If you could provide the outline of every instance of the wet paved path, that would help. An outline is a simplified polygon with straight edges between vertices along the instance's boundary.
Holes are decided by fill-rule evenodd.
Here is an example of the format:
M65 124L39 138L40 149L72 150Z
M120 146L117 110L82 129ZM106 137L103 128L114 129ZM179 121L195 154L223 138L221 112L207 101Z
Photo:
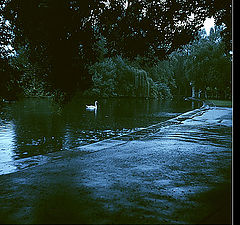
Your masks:
M62 152L50 155L45 164L14 173L0 176L0 223L80 223L125 223L176 224L221 222L225 223L229 221L230 187L232 149L231 145L232 117L232 108L204 108L189 112L168 121L131 134L89 145L80 147L77 152Z

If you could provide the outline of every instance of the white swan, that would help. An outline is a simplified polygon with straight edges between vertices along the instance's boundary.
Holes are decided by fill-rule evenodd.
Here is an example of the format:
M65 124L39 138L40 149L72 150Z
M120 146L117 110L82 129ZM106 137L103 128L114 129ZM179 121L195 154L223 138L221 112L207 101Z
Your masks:
M95 105L86 105L86 110L96 110L97 108L97 103L99 102L95 101Z

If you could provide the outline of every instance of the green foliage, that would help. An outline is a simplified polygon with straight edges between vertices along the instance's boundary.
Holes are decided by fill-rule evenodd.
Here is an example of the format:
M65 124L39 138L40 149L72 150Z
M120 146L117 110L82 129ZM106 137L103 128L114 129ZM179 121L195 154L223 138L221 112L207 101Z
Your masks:
M11 67L21 73L20 78L16 76L5 80L3 86L9 88L18 83L26 96L49 96L52 88L57 89L55 96L64 96L67 91L70 95L77 88L85 89L92 79L94 87L84 92L85 95L109 97L118 96L129 96L150 97L164 99L172 96L172 93L181 93L190 88L189 82L193 81L197 88L211 91L215 90L219 92L224 89L231 89L230 67L231 63L225 49L231 49L231 2L220 3L216 0L201 1L197 0L189 1L102 1L42 0L38 1L28 0L17 1L13 0L3 0L0 5L0 28L2 32L1 38L0 55L4 58L10 54L5 48L9 43L19 53L11 61ZM217 24L224 23L225 29L216 32L212 30L209 38L193 39L203 24L205 18L213 16ZM224 37L225 45L219 38L220 32ZM193 13L195 18L190 18ZM182 46L182 51L177 51Z
M168 87L171 88L175 88L176 86L175 81L173 76L174 76L173 70L169 60L165 60L161 61L158 61L154 66L149 68L148 72L150 77L155 81L159 83L164 84Z
M158 96L156 96L160 99L172 99L173 97L171 91L171 90L167 84L165 83L156 83Z
M140 66L135 66L138 64L135 62L131 62L119 56L112 58L107 58L100 62L96 63L89 67L89 71L92 75L93 87L84 92L84 96L105 97L127 96L130 97L146 97L164 99L172 98L171 89L167 86L171 83L167 77L167 75L161 74L157 75L157 68L161 62L155 67L151 69L148 69L156 79L155 81L151 78L149 73L145 70L140 68Z
M225 53L225 47L220 35L221 29L218 29L218 27L215 27L215 32L213 29L208 38L202 38L194 42L192 47L191 56L191 64L189 72L190 72L189 77L194 81L197 88L204 90L208 87L211 89L217 89L219 97L223 97L219 90L231 89L231 57Z
M105 39L101 34L98 39L94 45L93 48L96 53L97 57L98 62L99 61L102 61L106 56L108 52L107 45L106 37Z
M94 1L83 0L79 1L67 0L23 0L19 1L13 0L3 0L0 4L0 28L4 31L0 39L1 43L8 44L11 39L14 39L11 44L14 49L18 51L18 45L22 46L28 43L31 63L38 62L38 66L42 68L49 64L49 69L47 74L54 87L70 91L79 87L81 82L87 79L91 79L90 75L85 73L85 68L107 57L112 57L119 55L132 60L137 56L146 57L150 62L152 58L163 59L182 45L189 43L194 37L202 26L206 17L214 16L216 22L220 23L224 22L228 30L227 36L231 38L231 24L229 18L231 19L231 2L229 1L220 4L218 0L211 0L201 1L197 0L187 1ZM7 20L10 26L5 26ZM194 18L189 18L194 13Z
M209 36L201 32L198 37L191 43L183 47L182 49L171 54L169 58L172 66L175 79L178 88L182 87L182 89L190 88L190 81L196 89L205 93L204 95L205 99L208 95L216 95L213 97L224 98L229 98L231 95L231 57L229 53L227 55L225 52L225 46L222 40L221 34L222 28L216 26L214 30L212 29Z
M114 83L116 75L116 69L114 61L110 58L108 58L102 61L103 62L96 63L89 67L89 71L92 75L92 79L94 84L93 88L88 90L84 92L84 95L98 96L107 97L111 97L116 95L115 91L115 87Z
M134 77L137 72L134 68L128 65L127 61L124 61L120 56L112 58L107 58L100 62L96 63L89 67L89 71L92 76L92 78L94 85L90 90L85 91L84 95L88 95L105 97L126 96L134 96Z
M149 62L149 58L137 56L135 59L131 64L138 68L142 68L148 75L148 80L150 84L150 97L154 98L165 99L170 99L174 96L172 96L172 92L176 87L176 85L174 77L174 73L172 69L172 67L169 60L159 60L155 58L154 58L150 61Z
M18 79L18 85L20 89L22 89L23 94L26 96L40 96L38 97L50 96L50 88L48 84L47 83L47 75L45 70L39 66L39 63L31 63L29 59L29 54L27 46L26 46L19 49L18 53L15 57L11 58L10 63L12 67L19 71L20 75Z
M8 100L12 100L17 98L20 94L20 90L18 85L19 71L16 70L9 64L7 59L4 59L0 58L0 99L3 98Z

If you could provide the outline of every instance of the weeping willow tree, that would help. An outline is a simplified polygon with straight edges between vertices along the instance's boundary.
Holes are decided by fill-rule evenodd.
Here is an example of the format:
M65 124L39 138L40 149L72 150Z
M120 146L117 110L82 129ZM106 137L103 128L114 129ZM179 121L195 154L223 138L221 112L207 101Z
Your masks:
M105 97L135 97L152 98L156 98L165 99L171 97L171 93L165 94L168 88L166 84L161 83L153 81L149 74L146 70L133 66L129 61L119 56L111 58L106 58L100 62L94 64L89 67L89 71L92 75L93 85L91 88L84 92L84 96Z
M134 81L135 91L135 95L138 97L149 97L150 95L150 89L151 81L150 83L151 78L149 78L147 72L143 70L136 69L136 73L134 75L135 80Z
M189 44L184 46L178 51L172 53L169 58L171 66L178 89L182 90L182 94L200 98L231 99L232 83L232 56L231 52L225 53L226 48L222 33L226 28L223 26L216 26L211 28L209 36L206 34L205 30L201 31L194 41ZM188 90L188 94L184 93L185 90Z

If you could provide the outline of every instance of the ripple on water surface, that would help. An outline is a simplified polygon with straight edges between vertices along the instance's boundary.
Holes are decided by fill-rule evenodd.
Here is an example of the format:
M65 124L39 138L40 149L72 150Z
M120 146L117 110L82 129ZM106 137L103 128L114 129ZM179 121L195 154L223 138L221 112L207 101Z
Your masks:
M99 100L99 107L97 112L86 111L85 106L90 104L94 101L90 99L74 99L70 102L64 105L58 105L49 99L26 98L19 101L7 103L1 106L0 117L0 174L12 172L12 170L25 168L30 165L34 165L45 158L48 153L66 150L77 150L79 146L89 144L110 138L141 130L143 128L166 120L174 117L183 112L190 111L192 106L189 102L177 101L163 102L156 100L132 99L107 99Z

